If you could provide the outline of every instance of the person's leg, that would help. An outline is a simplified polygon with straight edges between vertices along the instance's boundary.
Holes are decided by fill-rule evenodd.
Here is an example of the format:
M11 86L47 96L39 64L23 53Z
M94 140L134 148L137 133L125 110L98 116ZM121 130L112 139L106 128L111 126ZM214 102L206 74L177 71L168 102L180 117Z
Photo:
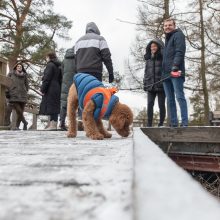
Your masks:
M170 126L175 127L179 126L178 125L177 112L175 98L173 85L171 79L168 79L164 81L163 84L164 89L166 97L167 97L167 102L169 110L168 112L170 117Z
M148 122L147 123L147 127L152 127L153 117L153 110L156 94L156 92L154 92L148 91L148 95L147 93L148 97L147 110L147 115L148 119L147 117Z
M20 124L21 120L22 122L23 115L23 111L19 102L14 102L13 105L14 110L15 109L17 117L16 124L16 128L19 128Z
M66 117L67 113L67 111L66 107L62 106L61 108L60 115L60 126L61 130L67 130L65 122Z
M184 78L182 77L178 77L180 78L172 78L172 80L176 97L178 101L180 109L182 122L181 125L184 126L188 126L188 114L187 103L185 97L183 83L184 85Z
M9 126L11 123L10 119L13 107L13 104L11 103L7 103L5 114L5 121L4 125L7 126Z
M23 124L23 130L27 130L27 127L28 123L25 119L24 114L24 110L26 103L20 103L20 106L22 111L22 115L21 120Z
M165 97L166 97L164 92L162 91L160 92L158 92L157 95L158 99L158 103L160 114L160 120L158 126L163 126L163 125L165 118L166 114L165 101Z

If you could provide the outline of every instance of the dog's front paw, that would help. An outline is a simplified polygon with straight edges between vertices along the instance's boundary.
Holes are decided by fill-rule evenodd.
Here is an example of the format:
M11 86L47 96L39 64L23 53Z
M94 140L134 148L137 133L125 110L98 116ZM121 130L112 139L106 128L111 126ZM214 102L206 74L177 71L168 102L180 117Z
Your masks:
M68 132L67 135L68 138L72 138L76 137L76 133L70 132Z
M105 137L101 134L93 134L89 136L91 139L96 140L103 140L104 138Z
M111 138L112 136L112 134L110 133L105 133L104 136L104 138Z

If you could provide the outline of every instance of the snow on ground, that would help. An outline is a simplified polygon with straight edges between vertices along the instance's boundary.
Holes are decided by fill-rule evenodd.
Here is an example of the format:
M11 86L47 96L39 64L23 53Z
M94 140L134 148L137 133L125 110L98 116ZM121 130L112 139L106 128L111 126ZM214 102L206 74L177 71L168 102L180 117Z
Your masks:
M121 138L114 131L112 139L96 141L86 138L84 132L80 132L76 139L67 139L64 131L0 131L0 220L86 220L90 219L101 220L149 220L202 220L209 219L220 220L220 203L210 195L183 170L173 162L152 142L139 129L135 129L134 134L127 138Z
M134 133L135 175L135 213L136 219L141 220L204 220L210 219L215 220L220 220L220 203L203 189L199 183L192 179L183 169L179 167L161 151L157 145L156 145L138 129Z
M39 131L0 131L0 220L66 220L93 219L97 220L118 219L126 219L130 220L132 215L132 201L131 197L133 161L132 155L133 151L132 138L122 139L116 133L111 140L97 141L93 141L85 137L84 132L79 132L78 138L72 139L66 138L65 132Z

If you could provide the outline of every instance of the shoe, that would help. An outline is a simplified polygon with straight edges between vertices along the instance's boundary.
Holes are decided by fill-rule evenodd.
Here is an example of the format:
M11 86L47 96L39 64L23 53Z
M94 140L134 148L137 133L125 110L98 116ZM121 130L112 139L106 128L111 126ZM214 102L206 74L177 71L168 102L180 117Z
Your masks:
M60 128L60 130L65 131L67 131L68 130L66 126L65 125L61 125Z
M57 130L57 122L52 120L53 121L50 121L49 125L45 130L49 131L50 129L52 131Z
M27 130L27 128L28 122L26 121L25 123L24 121L23 130Z
M182 125L181 123L180 127L188 127L188 125Z
M163 124L164 123L160 123L159 122L158 127L164 127Z

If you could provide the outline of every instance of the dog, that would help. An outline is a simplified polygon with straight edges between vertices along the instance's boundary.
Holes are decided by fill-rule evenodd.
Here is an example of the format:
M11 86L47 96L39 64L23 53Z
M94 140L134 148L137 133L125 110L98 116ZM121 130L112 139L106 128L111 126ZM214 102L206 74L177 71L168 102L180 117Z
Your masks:
M103 84L93 76L85 73L79 73L74 76L74 81L69 90L67 108L68 122L69 120L67 137L71 138L76 137L77 133L76 124L77 126L76 117L78 106L82 111L82 120L86 136L94 140L102 140L105 138L111 138L112 134L107 131L104 127L102 121L102 117L108 118L110 123L120 136L124 137L128 137L130 133L130 126L133 121L133 114L131 110L127 105L120 103L118 97L113 94L117 91L114 88L112 89L105 88Z

